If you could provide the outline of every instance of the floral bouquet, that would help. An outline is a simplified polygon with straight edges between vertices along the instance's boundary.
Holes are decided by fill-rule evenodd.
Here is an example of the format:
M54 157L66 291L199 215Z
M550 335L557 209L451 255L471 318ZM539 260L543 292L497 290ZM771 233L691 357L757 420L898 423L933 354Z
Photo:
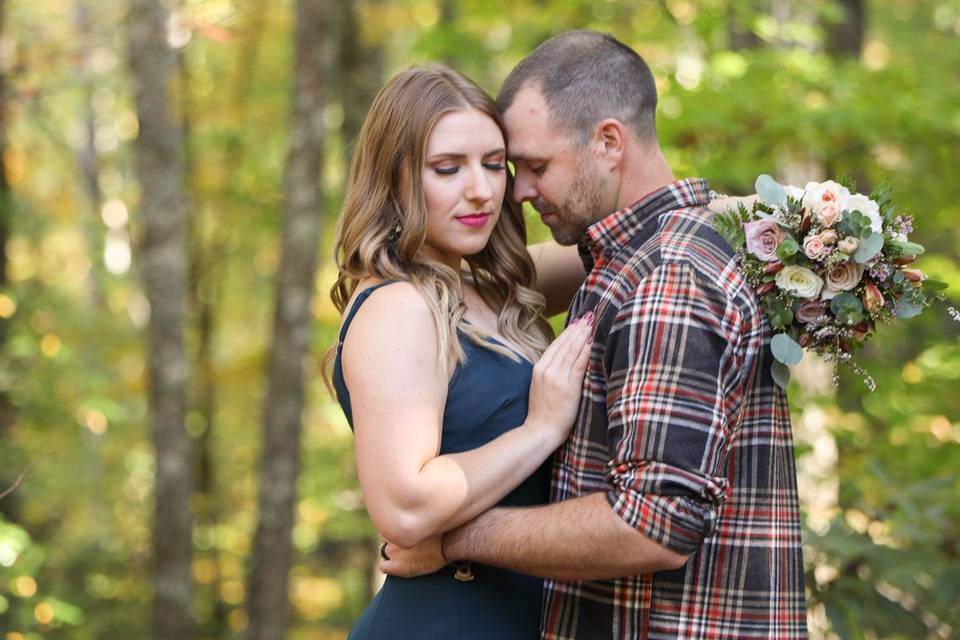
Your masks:
M896 214L887 184L880 185L868 196L859 194L849 180L809 182L804 189L780 185L766 174L756 180L757 200L749 211L743 206L714 218L716 228L737 251L737 257L748 282L755 288L775 332L770 346L775 360L771 372L776 383L785 389L790 375L788 367L801 361L803 348L812 350L826 359L848 365L860 374L871 391L877 388L871 376L853 359L851 354L874 330L877 322L888 323L897 318L912 318L934 302L943 302L945 284L929 280L920 270L908 266L925 251L923 246L909 241L914 218ZM960 312L948 306L951 316L960 322Z

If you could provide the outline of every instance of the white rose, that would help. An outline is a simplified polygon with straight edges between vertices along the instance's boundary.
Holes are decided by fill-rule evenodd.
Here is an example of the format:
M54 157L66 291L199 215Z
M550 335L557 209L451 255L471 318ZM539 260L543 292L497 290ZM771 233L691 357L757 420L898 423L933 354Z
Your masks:
M789 292L797 297L807 299L815 299L819 294L824 282L817 274L807 268L794 265L790 265L783 268L776 276L776 284L779 288Z
M882 233L882 218L880 214L878 204L862 194L855 194L846 198L842 204L842 208L849 211L859 211L865 216L869 218L871 223L871 229L875 232Z

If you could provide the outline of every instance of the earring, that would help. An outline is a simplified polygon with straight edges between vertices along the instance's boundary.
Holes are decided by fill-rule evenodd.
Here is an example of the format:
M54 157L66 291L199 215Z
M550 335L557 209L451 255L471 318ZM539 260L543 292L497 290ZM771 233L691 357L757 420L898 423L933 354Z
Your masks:
M398 221L389 235L388 239L392 242L397 240L401 232L402 228L400 222Z

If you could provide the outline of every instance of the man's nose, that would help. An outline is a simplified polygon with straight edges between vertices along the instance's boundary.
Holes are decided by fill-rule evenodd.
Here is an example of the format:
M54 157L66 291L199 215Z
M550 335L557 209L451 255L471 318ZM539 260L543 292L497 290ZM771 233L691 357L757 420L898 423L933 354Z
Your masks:
M535 185L535 181L525 170L517 173L514 183L513 194L514 199L518 202L535 201L539 195Z

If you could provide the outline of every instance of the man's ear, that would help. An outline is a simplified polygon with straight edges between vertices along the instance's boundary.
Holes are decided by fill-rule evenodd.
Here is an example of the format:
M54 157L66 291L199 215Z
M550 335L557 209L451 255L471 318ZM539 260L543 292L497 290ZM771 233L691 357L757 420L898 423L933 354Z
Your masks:
M607 118L598 123L595 130L595 139L601 154L601 161L606 163L610 171L616 168L622 163L627 141L626 131L623 124L615 118Z

